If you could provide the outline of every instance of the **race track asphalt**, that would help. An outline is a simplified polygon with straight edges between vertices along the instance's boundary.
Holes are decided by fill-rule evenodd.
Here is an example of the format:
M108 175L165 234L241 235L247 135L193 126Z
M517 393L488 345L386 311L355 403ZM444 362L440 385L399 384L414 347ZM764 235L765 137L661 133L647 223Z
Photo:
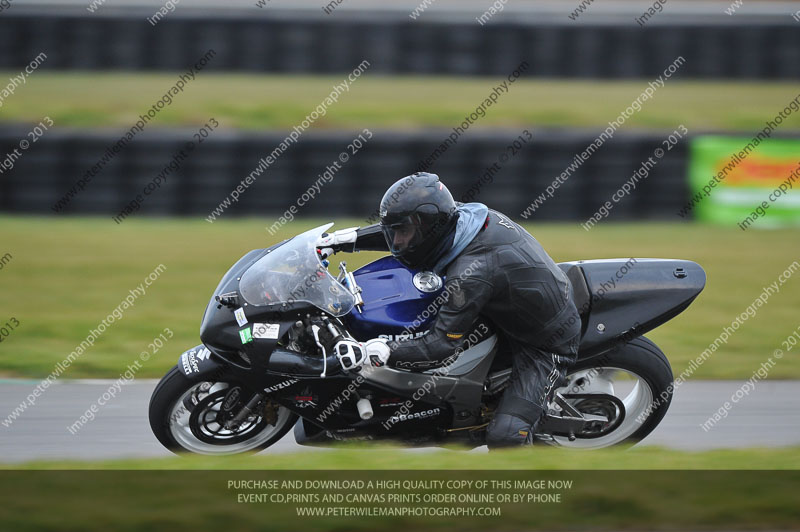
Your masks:
M68 429L108 388L113 381L75 381L57 382L36 400L35 404L7 426L8 414L31 393L37 381L0 379L0 462L71 459L92 460L133 457L156 457L169 455L151 433L147 417L148 402L156 381L139 381L124 386L117 397L100 409L95 419L73 434ZM743 383L738 381L698 381L685 383L678 388L668 414L661 425L639 445L655 445L684 450L700 450L724 448L798 446L800 441L800 381L764 381L756 383L756 389L732 406L727 416L706 432L701 426L733 396ZM297 445L291 432L264 453L303 451L317 452L321 450Z

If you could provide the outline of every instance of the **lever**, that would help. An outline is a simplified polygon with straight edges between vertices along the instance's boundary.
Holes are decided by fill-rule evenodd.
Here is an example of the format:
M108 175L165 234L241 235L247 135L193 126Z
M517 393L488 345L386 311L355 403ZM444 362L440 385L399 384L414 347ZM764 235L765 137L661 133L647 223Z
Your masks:
M342 283L344 280L347 274L346 266L346 262L342 260L339 264L339 270L340 272L337 278L337 282Z
M327 365L327 353L325 348L322 344L319 338L319 331L321 330L319 326L314 323L311 327L314 338L317 346L319 346L322 351L323 361L323 370L320 376L323 378L326 377Z

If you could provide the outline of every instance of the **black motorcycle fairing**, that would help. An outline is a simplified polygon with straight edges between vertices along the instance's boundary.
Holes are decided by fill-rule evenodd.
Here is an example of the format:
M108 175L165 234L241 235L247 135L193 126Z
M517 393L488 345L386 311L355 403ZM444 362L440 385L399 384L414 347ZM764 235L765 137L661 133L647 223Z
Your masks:
M296 321L295 316L277 317L273 314L263 314L255 316L259 321L247 323L241 327L224 312L217 312L214 320L220 322L214 325L217 330L225 331L231 336L236 336L235 344L222 348L217 344L211 343L205 345L217 358L230 365L231 372L239 373L242 380L254 380L257 385L259 376L267 373L270 357L272 352ZM277 338L262 338L256 337L255 329L263 325L278 326ZM246 330L252 338L249 342L243 343L241 332Z
M328 447L338 441L368 441L379 440L400 442L407 445L430 445L449 440L439 424L449 416L449 411L440 416L415 421L410 425L401 422L396 429L384 432L368 426L360 427L347 426L336 428L325 428L301 417L294 426L294 434L295 440L299 445L308 446ZM468 435L464 432L457 432L456 435Z
M202 382L206 381L235 383L245 389L249 398L255 393L263 393L278 403L299 414L307 416L313 413L320 413L338 397L344 397L343 392L353 380L352 376L342 375L332 376L322 379L318 373L304 377L270 371L255 375L252 369L241 369L233 365L201 344L181 354L177 365L180 371L193 382ZM341 416L341 412L331 410L330 421L326 426L332 428L340 428L360 419L353 403L349 417L345 420ZM277 350L283 358L301 354L279 349ZM342 406L346 405L347 401L343 401ZM320 359L318 367L322 364Z
M262 390L269 393L287 389L300 380L289 374L268 370L257 376L253 375L252 368L244 368L233 365L229 359L201 344L182 353L178 360L177 367L187 378L195 382L224 380L231 379L241 383L248 383L253 390ZM309 377L319 377L318 374ZM284 353L288 351L279 350ZM227 357L231 353L226 353Z
M234 293L238 295L238 283L242 273L267 253L268 249L273 249L284 243L280 243L270 248L252 250L239 259L225 274L214 291L205 310L201 324L200 331L201 341L215 351L237 351L241 343L236 329L230 326L231 322L235 323L234 311L240 306L229 307L219 302L216 298L221 295Z
M297 414L317 429L342 433L341 440L355 434L377 438L390 437L409 432L435 432L438 427L449 427L453 412L449 406L431 398L424 398L418 401L409 401L407 396L400 396L347 375L324 378L286 378L266 388L271 399ZM356 406L357 400L368 397L373 407L373 418L365 420L361 419Z
M201 344L185 351L179 358L177 366L182 373L190 380L199 382L206 380L214 380L213 377L218 377L227 370L227 365L223 362L217 359L209 349L205 345Z
M298 420L293 429L295 440L299 445L310 446L328 446L333 439L326 430L319 426L313 424L307 420L301 417Z
M269 359L269 364L267 370L269 373L301 378L321 378L324 370L326 376L333 376L341 373L342 371L340 364L335 355L331 351L325 359L319 354L302 353L279 348L273 350Z
M566 272L573 286L575 302L582 320L582 334L578 355L579 359L594 356L630 339L644 334L671 319L689 306L705 287L706 275L702 267L692 261L667 259L643 259L605 259L560 263L559 267Z

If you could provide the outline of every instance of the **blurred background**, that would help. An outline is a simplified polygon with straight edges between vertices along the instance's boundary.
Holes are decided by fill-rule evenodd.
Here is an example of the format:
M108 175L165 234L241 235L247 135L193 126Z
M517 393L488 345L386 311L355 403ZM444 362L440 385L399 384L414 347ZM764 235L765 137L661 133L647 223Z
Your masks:
M800 2L749 0L0 0L0 422L0 469L24 460L29 468L313 469L526 469L525 478L542 478L542 469L677 469L701 471L699 476L642 476L617 481L605 471L580 483L564 504L520 508L489 524L476 518L459 524L459 530L488 530L564 529L572 519L580 528L675 529L702 523L703 529L797 529L796 478L758 470L752 477L712 476L707 470L800 468L798 400L800 317ZM338 229L373 222L379 200L393 181L421 169L438 173L458 200L483 202L523 224L557 261L600 258L656 257L694 260L707 271L707 288L685 312L649 334L684 380L661 427L637 449L594 453L520 452L471 455L388 450L282 454L280 447L257 457L168 459L147 425L148 398L155 383L198 339L201 315L222 274L241 256L332 220ZM126 489L124 476L79 478L62 471L36 482L6 473L0 517L13 530L93 529L124 517L126 531L188 520L206 528L242 515L257 528L283 530L298 523L291 505L238 505L223 481L171 473ZM78 437L66 429L145 352L152 355L127 386ZM745 382L755 387L713 431L700 428ZM134 301L85 352L80 343L141 286ZM26 403L41 379L57 371L58 381L35 405ZM348 526L393 531L401 521L383 520ZM381 255L361 253L344 257L352 270ZM442 518L423 518L443 530L455 529ZM62 362L80 347L82 353L66 369ZM765 383L754 375L770 362ZM165 496L191 493L177 505ZM32 511L34 501L46 501L46 511ZM330 520L326 527L342 531L342 520ZM773 284L765 305L754 303ZM281 450L297 450L287 435Z
M708 144L696 154L697 140L707 135L731 136L742 146L800 94L800 24L797 3L747 0L729 16L729 2L580 0L555 2L467 0L332 1L306 0L165 1L72 0L57 2L11 0L0 16L0 82L22 70L43 52L47 57L0 109L0 154L11 153L30 128L47 116L56 124L0 178L0 207L4 212L54 214L53 207L102 156L175 82L176 77L213 49L208 65L147 124L145 131L109 161L84 190L58 208L58 214L118 214L200 128L213 117L221 125L141 207L139 214L206 216L363 61L369 62L363 73L226 212L225 216L282 214L364 127L376 134L301 213L310 216L367 216L392 181L413 171L524 61L522 76L426 169L439 173L457 197L463 196L526 128L536 137L506 161L474 197L516 218L649 86L657 87L659 76L680 57L678 70L593 153L530 218L537 220L587 220L676 129L688 130L626 199L615 206L608 220L653 219L683 222L696 213L677 214L691 198L689 170L695 158L710 155L712 169L740 148ZM762 176L800 151L794 141L778 154L757 154L736 186L772 188L780 183L780 172ZM798 139L800 113L793 113L775 130L774 137ZM760 192L747 199L759 204Z
M367 224L387 186L419 168L438 173L457 199L483 202L524 224L557 260L615 257L674 257L698 261L709 272L709 287L688 312L653 333L679 371L800 254L797 226L800 210L797 185L772 202L766 199L800 164L800 4L774 1L456 0L178 0L3 0L0 23L0 245L3 309L23 323L3 347L21 355L0 361L0 372L9 376L43 375L160 262L169 268L150 293L71 370L71 376L113 376L142 344L167 325L178 336L144 373L159 377L185 347L195 345L200 314L219 277L242 253L288 237L313 224L335 219L338 227ZM725 355L699 369L696 377L743 378L797 326L793 305L800 291L790 285L726 346ZM772 121L771 137L742 158L736 154ZM772 377L800 377L800 364L789 359L774 369ZM712 189L707 183L728 165L731 175ZM375 256L362 253L352 258L356 266Z

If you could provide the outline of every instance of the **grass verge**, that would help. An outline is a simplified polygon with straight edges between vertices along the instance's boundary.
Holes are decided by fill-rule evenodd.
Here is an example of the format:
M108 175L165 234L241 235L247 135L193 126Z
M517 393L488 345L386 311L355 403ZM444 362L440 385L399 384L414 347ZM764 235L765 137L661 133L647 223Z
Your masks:
M334 76L241 75L203 73L152 120L154 127L179 126L200 126L214 116L225 128L256 129L289 129L298 124L320 104L342 78ZM174 82L177 74L151 73L37 72L20 91L5 102L0 122L37 123L49 115L58 127L110 127L127 129L160 98ZM486 97L502 78L461 78L364 75L315 123L314 128L385 128L406 129L436 127L449 129L461 123ZM672 129L683 123L690 131L712 130L752 132L759 129L798 94L796 85L788 83L670 81L626 121L625 128ZM474 127L575 127L601 129L628 107L647 86L646 80L618 81L522 80L515 83ZM800 129L800 114L795 113L783 122L782 130ZM0 79L16 73L0 71Z
M458 448L412 452L405 452L394 447L372 444L345 444L321 452L310 452L245 455L218 457L193 455L164 458L91 461L39 461L16 465L0 463L0 468L8 469L41 470L229 470L251 471L262 470L427 470L431 469L454 470L745 470L800 470L800 448L754 448L688 452L649 446L626 448L622 447L589 451L579 451L541 446L530 449L501 450L489 453L478 450L469 453Z
M798 449L717 451L702 453L684 453L651 448L589 452L570 452L554 449L519 450L485 454L440 452L399 454L385 448L335 450L331 452L225 458L200 457L91 463L31 463L22 467L110 468L114 471L51 471L9 470L0 475L0 519L9 530L22 531L148 530L208 529L363 531L424 530L447 531L593 530L796 530L800 521L796 492L800 479L798 471L743 471L738 468L798 468ZM456 515L454 511L471 509L493 514ZM683 471L644 471L663 468ZM406 513L385 516L389 510ZM195 471L163 471L188 468Z

